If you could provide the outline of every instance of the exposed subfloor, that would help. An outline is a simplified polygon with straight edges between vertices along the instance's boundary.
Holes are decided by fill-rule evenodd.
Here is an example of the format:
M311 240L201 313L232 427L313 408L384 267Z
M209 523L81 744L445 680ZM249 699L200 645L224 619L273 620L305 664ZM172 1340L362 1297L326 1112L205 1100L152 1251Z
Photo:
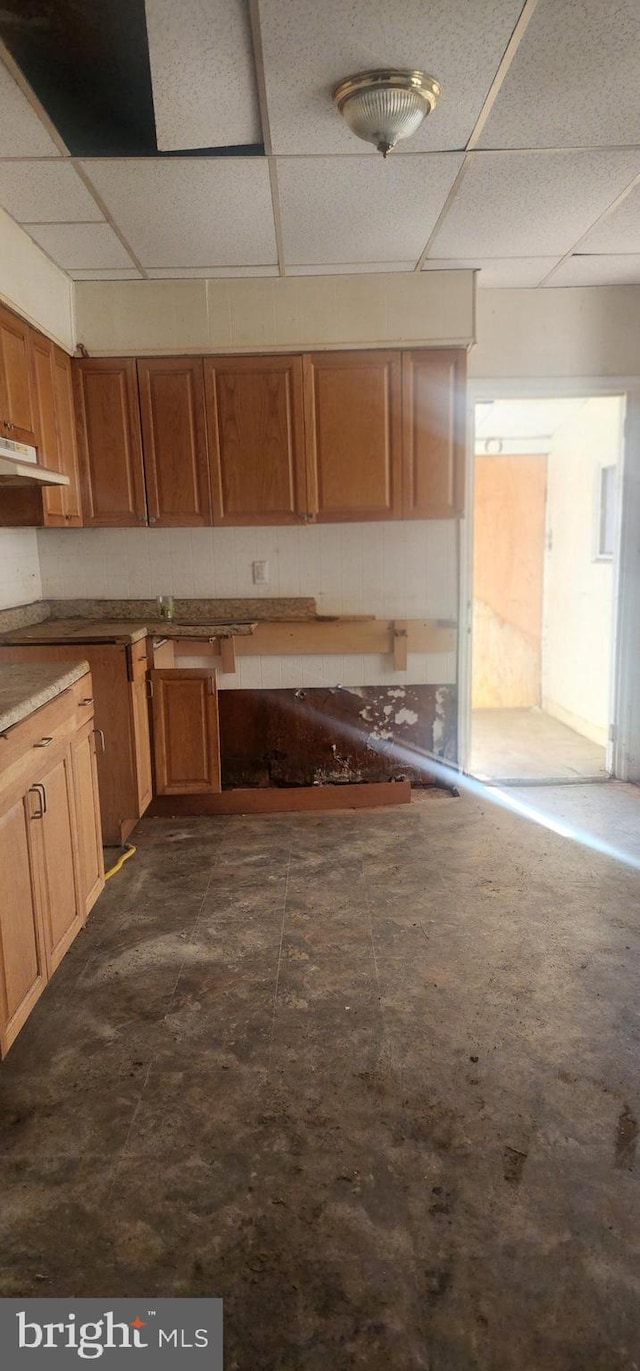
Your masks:
M578 781L582 779L606 779L605 749L538 708L524 709L480 709L472 711L470 772L482 780Z
M640 1053L638 872L495 806L490 799L427 791L406 808L374 812L141 823L136 854L109 886L0 1071L0 1295L223 1295L225 1302L227 1371L629 1371L640 1362L640 1173L636 1159ZM640 792L628 786L629 805L640 815Z

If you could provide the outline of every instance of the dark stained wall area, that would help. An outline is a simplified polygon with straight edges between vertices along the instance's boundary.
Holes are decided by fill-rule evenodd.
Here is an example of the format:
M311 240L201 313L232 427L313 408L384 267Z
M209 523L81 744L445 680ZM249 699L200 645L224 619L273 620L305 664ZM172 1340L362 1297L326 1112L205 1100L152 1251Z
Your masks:
M454 763L456 756L456 692L453 686L417 685L328 689L219 691L223 788L307 785L382 781L402 777L417 785L434 784L434 772L429 770L429 756Z

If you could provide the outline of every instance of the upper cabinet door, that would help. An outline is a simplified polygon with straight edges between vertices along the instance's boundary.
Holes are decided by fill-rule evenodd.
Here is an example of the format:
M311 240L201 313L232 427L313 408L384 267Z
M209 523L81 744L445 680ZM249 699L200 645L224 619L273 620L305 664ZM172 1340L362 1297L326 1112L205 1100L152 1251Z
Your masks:
M75 527L82 525L82 515L74 409L71 359L61 348L53 346L53 377L55 414L58 438L58 469L69 477L70 485L61 489L52 488L45 491L46 522Z
M53 359L54 345L51 340L32 329L31 336L31 349L33 364L36 440L39 464L59 470L59 448L55 406ZM58 496L62 493L60 488Z
M401 517L401 356L397 351L373 351L309 354L304 359L306 441L307 445L310 504L319 521L384 520Z
M138 374L149 523L161 526L199 526L211 524L211 503L208 466L202 359L183 358L138 359Z
M451 518L463 513L464 502L466 401L465 396L466 352L455 349L409 351L403 354L403 518Z
M85 519L86 525L123 527L146 523L146 509L136 367L134 359L101 358L74 360L77 426Z
M36 442L36 422L32 374L31 331L29 325L0 305L0 431L12 439L32 445Z
M286 524L300 522L308 513L305 474L303 400L301 357L273 356L205 358L204 363L214 523L235 525Z

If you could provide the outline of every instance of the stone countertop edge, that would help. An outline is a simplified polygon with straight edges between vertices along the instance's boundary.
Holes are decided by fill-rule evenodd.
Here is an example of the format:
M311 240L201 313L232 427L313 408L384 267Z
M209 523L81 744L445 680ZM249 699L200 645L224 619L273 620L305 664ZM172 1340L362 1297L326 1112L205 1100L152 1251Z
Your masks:
M253 635L258 622L216 624L218 623L185 624L171 620L141 623L82 620L59 621L50 619L34 625L26 625L4 633L0 632L0 646L20 645L34 646L60 642L95 644L106 643L132 644L148 637L155 639L173 639L182 638L200 640L216 638Z
M89 671L89 663L81 659L72 663L27 663L0 665L0 735L61 694ZM0 766L2 763L2 755L0 751Z

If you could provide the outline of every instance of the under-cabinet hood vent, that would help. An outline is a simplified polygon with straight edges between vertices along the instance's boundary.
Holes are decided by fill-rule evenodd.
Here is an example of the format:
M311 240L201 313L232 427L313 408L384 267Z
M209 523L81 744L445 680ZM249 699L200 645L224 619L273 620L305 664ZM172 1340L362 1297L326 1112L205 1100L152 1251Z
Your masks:
M53 486L66 486L70 484L69 477L56 471L37 464L37 453L35 448L4 437L0 437L0 487L44 485Z

